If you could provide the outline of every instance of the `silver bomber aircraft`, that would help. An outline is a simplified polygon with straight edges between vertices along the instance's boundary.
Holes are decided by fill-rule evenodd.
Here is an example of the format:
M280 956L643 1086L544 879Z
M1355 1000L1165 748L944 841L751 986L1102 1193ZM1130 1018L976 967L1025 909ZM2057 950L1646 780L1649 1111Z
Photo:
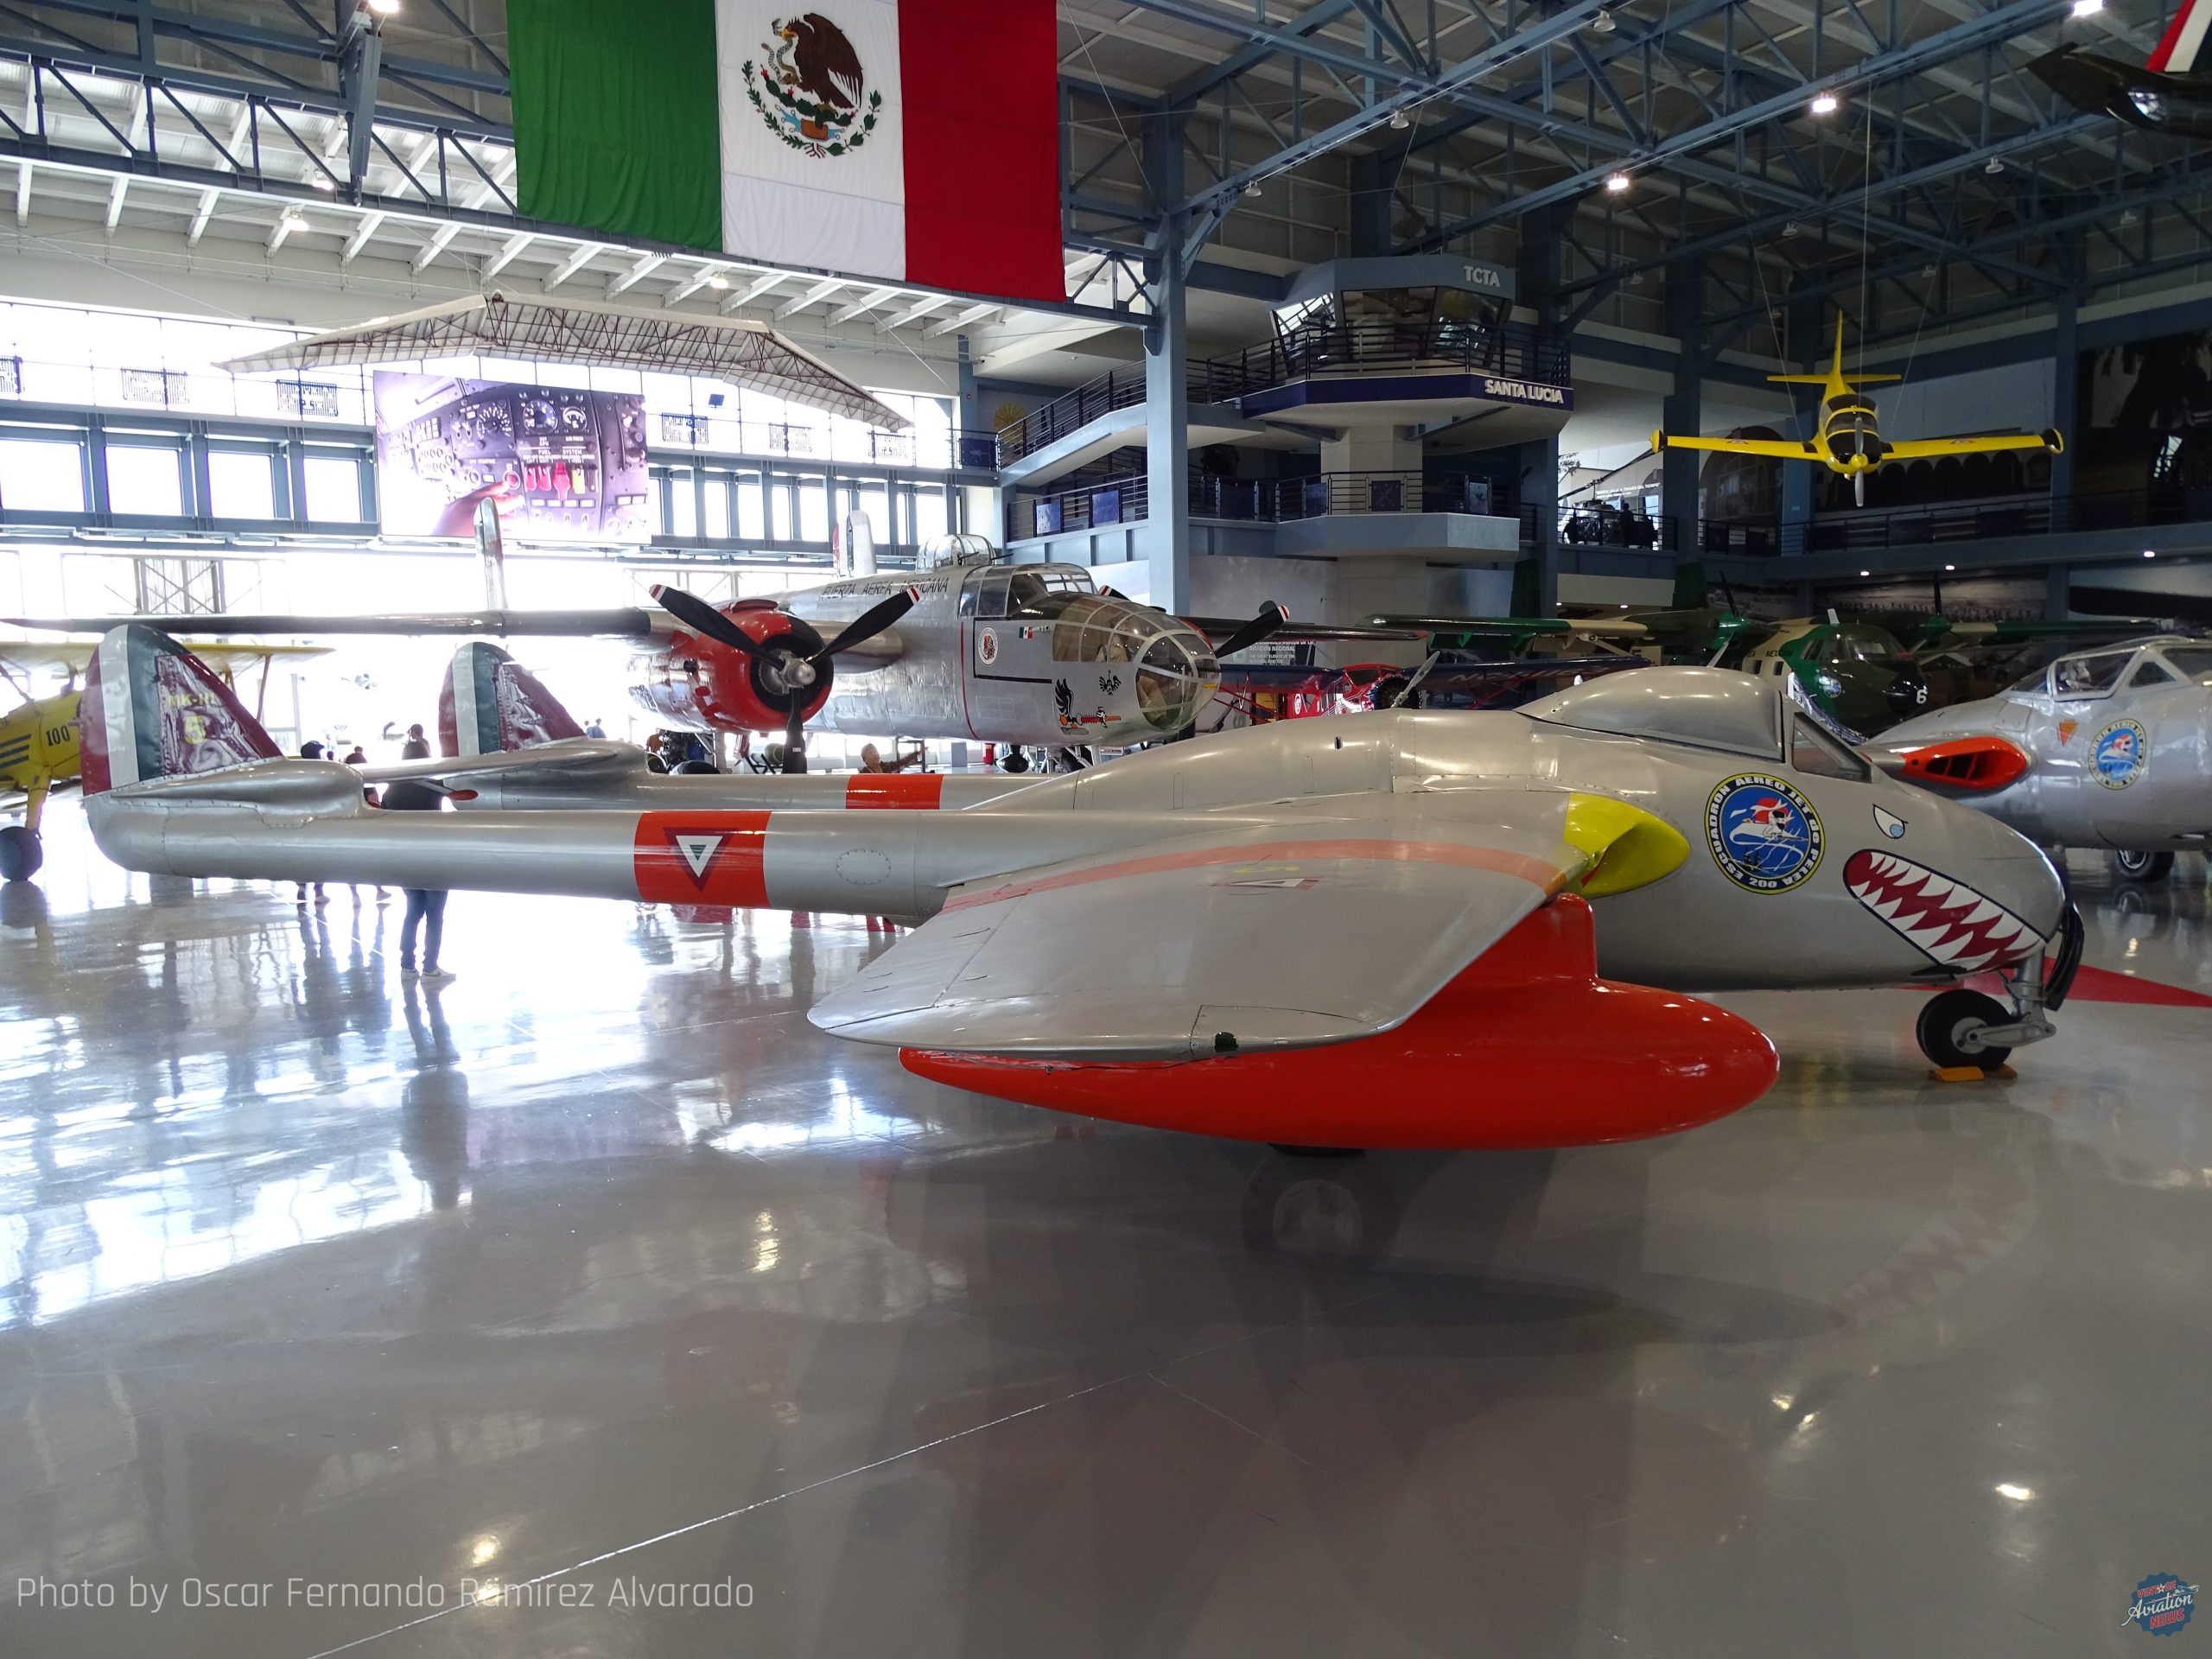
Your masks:
M2212 639L2161 635L2060 657L1995 697L1945 708L1893 727L1868 747L1878 760L1952 791L2041 845L2108 849L2123 875L2140 880L2161 880L2171 871L2176 849L2205 847L2212 836Z
M176 874L558 893L652 903L860 912L920 924L810 1014L834 1034L899 1047L910 1070L1016 1101L1203 1133L1307 1146L1556 1146L1668 1132L1745 1104L1772 1080L1771 1046L1732 1015L1678 994L1694 988L1880 986L2000 973L2012 1002L1951 988L1927 1005L1921 1037L1941 1063L1995 1065L2011 1046L2046 1037L2079 951L2079 927L2044 855L1991 818L1884 777L1760 680L1718 670L1661 668L1595 680L1510 713L1385 712L1279 722L1146 752L953 812L609 810L387 813L364 802L360 774L336 763L283 759L213 675L152 629L123 628L102 640L85 714L87 813L102 850L129 869ZM2046 973L2044 944L2064 935L2056 972Z
M967 563L915 572L854 575L819 587L715 606L675 588L655 588L659 610L536 612L509 610L370 617L271 614L195 616L194 630L210 634L448 634L620 638L639 642L630 663L631 694L638 704L674 728L732 733L783 730L786 771L804 772L804 727L858 735L976 740L1012 745L1120 747L1173 736L1188 728L1220 685L1218 658L1264 639L1418 639L1402 631L1295 625L1274 604L1248 620L1182 620L1095 588L1086 568L1051 564L1013 566ZM96 632L125 622L160 626L165 618L18 619L25 626Z

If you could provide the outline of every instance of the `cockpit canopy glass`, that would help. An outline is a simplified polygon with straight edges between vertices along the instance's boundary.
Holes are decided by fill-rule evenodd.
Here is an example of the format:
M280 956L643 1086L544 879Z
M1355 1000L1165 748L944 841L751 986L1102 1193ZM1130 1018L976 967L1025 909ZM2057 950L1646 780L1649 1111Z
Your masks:
M976 579L971 588L976 596L973 614L988 620L1033 614L1033 608L1054 594L1093 593L1087 573L1074 567L1041 566L992 573Z
M1581 729L1675 742L1773 760L1782 759L1782 699L1773 683L1732 671L1699 668L1669 668L1612 672L1524 706L1521 712L1534 718Z
M2169 645L2162 648L2161 653L2166 662L2183 677L2202 683L2212 682L2212 645Z
M2061 658L2052 666L2052 690L2060 697L2101 695L2113 690L2134 654L2133 648Z

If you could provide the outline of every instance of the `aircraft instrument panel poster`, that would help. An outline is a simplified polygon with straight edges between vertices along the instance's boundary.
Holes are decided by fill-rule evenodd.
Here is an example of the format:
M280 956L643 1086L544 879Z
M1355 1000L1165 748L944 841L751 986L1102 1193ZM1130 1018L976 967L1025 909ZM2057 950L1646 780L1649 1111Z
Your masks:
M469 537L478 501L489 498L498 508L504 537L518 543L576 541L642 543L651 538L643 399L639 395L467 379L450 376L379 372L374 375L377 454L383 532L390 536Z

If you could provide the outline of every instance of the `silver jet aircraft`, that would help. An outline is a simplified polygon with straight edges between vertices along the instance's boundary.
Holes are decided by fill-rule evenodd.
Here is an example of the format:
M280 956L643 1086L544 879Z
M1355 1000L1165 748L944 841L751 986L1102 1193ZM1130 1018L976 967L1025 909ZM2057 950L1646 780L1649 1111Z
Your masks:
M2135 880L2160 880L2171 871L2176 849L2204 848L2212 836L2212 640L2180 635L2162 635L2060 657L1995 697L1948 707L1893 727L1868 747L1883 765L1952 792L2044 846L2110 849L2121 873Z
M2048 860L1993 819L1884 777L1760 680L1718 670L1657 669L1596 680L1508 714L1396 711L1281 722L1150 751L957 811L653 810L385 812L364 803L359 773L336 763L285 760L213 675L158 632L134 626L102 640L84 715L88 817L102 849L128 868L178 874L575 894L644 902L861 912L922 924L810 1013L824 1030L901 1048L910 1068L1012 1099L1218 1135L1307 1145L1561 1145L1664 1132L1745 1104L1772 1078L1732 1016L1675 993L1694 988L1886 985L2001 973L2012 1003L1953 988L1927 1005L1920 1035L1938 1063L1994 1065L2012 1045L2048 1037L2080 940ZM2045 974L2044 945L2064 932L2057 970Z

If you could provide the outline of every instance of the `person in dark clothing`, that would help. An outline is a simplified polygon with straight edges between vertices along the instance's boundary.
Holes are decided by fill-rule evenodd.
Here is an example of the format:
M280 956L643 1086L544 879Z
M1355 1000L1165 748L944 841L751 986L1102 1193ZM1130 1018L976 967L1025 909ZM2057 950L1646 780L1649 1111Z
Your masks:
M448 893L443 890L410 888L404 891L406 908L399 939L402 977L416 977L416 954L418 930L422 932L423 954L420 977L425 983L443 983L455 976L439 965L444 912ZM442 810L447 793L435 785L418 779L398 779L386 785L382 794L382 807L388 810Z
M430 758L430 750L424 734L424 729L419 723L410 726L406 741L402 747L401 758L404 761Z

